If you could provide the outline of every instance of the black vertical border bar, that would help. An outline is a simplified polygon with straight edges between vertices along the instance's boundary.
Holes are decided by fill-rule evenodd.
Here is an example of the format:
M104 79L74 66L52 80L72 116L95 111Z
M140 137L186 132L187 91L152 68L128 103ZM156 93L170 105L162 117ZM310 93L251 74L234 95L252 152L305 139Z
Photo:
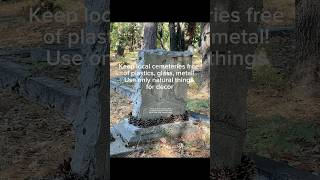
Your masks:
M209 65L210 83L210 105L210 166L209 171L208 173L210 177L211 165L212 152L213 147L212 143L213 125L214 118L213 105L213 95L212 97L213 88L214 74L212 64L213 66L213 58L212 54L214 49L213 47L212 34L212 30L214 25L213 21L213 17L212 17L214 9L215 0L210 0L210 52Z
M111 41L110 35L111 27L111 18L110 14L111 10L111 2L115 0L109 0L109 1L107 9L108 13L107 32L107 46L106 50L107 54L107 59L105 60L106 66L106 76L107 84L106 86L107 90L106 94L107 93L106 101L107 101L105 109L107 117L108 117L107 120L107 152L107 172L108 170L107 176L107 180L110 180L111 178L111 167L110 147L111 135L110 128L111 118L110 97L111 93L110 92L110 69L111 55L110 51Z

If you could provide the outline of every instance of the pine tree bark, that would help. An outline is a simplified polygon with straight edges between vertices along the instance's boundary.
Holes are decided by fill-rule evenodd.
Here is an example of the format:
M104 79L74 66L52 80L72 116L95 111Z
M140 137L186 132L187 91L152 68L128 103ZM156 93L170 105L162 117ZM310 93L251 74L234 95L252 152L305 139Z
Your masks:
M209 78L210 59L210 23L201 23L201 44L200 51L202 59L202 72L201 76L202 82L206 82Z
M176 32L175 24L174 22L170 22L169 25L170 41L170 51L176 51L178 50Z
M214 119L211 122L211 169L234 168L240 164L245 140L247 124L246 109L247 111L247 95L249 78L249 74L245 64L237 63L225 64L219 63L216 56L212 56L210 74L212 78L211 101L213 109L210 116ZM247 0L246 2L235 0L211 0L211 11L214 11L216 7L218 11L227 11L230 13L236 11L240 12L240 22L234 23L214 21L213 13L211 13L210 23L211 35L215 33L241 33L244 29L247 32L252 33L257 32L257 28L256 23L249 23L245 13L249 7L257 7L258 0ZM213 36L211 36L211 50L213 55L218 52L218 53L226 56L229 50L233 54L240 54L243 56L250 54L254 54L256 45L249 45L244 43L236 44L213 44Z
M184 32L184 28L183 30L180 23L177 23L177 29L176 36L178 47L178 51L184 51L185 49L185 45Z
M144 23L144 48L142 49L156 49L157 47L157 23Z
M294 74L294 78L298 86L302 86L305 93L309 96L320 96L320 10L320 0L296 0L296 39L298 64L296 68L296 73Z
M182 51L186 50L185 41L185 37L184 39L185 34L184 30L181 26L181 23L177 22L178 23L169 23L170 39L170 51Z
M196 23L194 22L189 22L185 24L187 25L186 29L186 33L185 44L185 49L188 49L190 45L191 47L192 45L196 31Z
M74 122L74 127L76 136L76 140L72 163L72 171L76 174L90 179L109 180L110 167L109 154L110 154L108 141L110 137L109 118L106 111L109 109L108 99L110 91L107 87L107 76L109 73L109 34L108 36L110 22L100 21L96 23L87 20L85 29L86 35L89 33L97 35L102 33L107 41L102 43L97 40L92 44L85 44L82 51L86 53L83 63L82 61L80 86L81 92L81 101L78 118ZM110 2L109 0L86 0L85 3L88 13L95 12L101 15L109 12ZM94 59L99 61L92 61L93 55L100 57Z

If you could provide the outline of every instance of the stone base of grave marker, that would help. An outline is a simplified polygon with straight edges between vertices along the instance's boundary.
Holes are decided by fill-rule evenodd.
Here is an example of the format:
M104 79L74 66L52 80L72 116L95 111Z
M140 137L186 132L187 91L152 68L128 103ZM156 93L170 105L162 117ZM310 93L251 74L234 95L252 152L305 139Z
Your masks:
M148 128L140 128L130 124L128 119L125 119L118 124L112 127L111 133L112 131L114 136L116 136L121 137L124 143L128 146L135 146L139 145L158 140L163 137L168 137L166 136L175 137L179 137L187 135L193 133L197 132L199 129L199 127L193 123L195 122L193 121L178 122L165 124L150 127Z
M113 157L123 157L131 153L143 150L143 148L141 147L129 147L125 144L120 136L116 135L115 131L114 133L114 128L112 128L111 131L111 133L114 138L114 140L110 142L110 156Z

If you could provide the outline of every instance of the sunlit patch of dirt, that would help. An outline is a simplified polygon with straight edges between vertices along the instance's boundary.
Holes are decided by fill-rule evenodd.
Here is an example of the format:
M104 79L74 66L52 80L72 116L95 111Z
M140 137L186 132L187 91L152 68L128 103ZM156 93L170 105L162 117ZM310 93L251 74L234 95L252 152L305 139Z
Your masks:
M210 155L210 130L208 126L203 124L198 124L199 130L195 133L185 136L179 138L165 137L160 139L160 140L150 144L144 151L140 152L131 153L128 157L135 158L158 158L156 157L163 158L192 158L197 157L208 158Z
M132 102L126 97L122 96L117 93L113 91L111 91L110 102L111 125L113 125L119 122L125 118L123 117L129 116L127 115L131 112L132 106Z

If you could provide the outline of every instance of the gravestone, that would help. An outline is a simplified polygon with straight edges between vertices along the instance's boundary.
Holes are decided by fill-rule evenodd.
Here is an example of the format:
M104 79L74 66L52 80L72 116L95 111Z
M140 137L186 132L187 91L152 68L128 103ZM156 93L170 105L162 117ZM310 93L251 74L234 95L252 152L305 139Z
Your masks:
M192 61L192 53L188 51L181 52L158 50L143 50L139 52L139 58L137 64L137 69L135 89L135 94L133 97L133 109L132 114L134 118L141 119L142 121L146 121L150 119L161 118L161 117L166 118L172 115L177 115L184 114L186 110L186 101L188 85L186 80L190 78ZM152 89L148 89L146 85L154 87ZM143 79L148 81L138 81ZM163 76L156 76L161 74ZM144 68L138 68L140 67L146 67Z
M188 51L182 52L178 52L155 49L156 50L143 50L139 52L139 56L137 62L136 71L134 79L136 80L135 85L134 94L132 98L133 104L133 109L131 115L112 127L111 131L114 136L120 137L127 146L134 146L156 140L169 134L172 137L178 137L193 133L199 130L193 121L188 121L188 113L186 113L188 81L192 75L192 53Z

